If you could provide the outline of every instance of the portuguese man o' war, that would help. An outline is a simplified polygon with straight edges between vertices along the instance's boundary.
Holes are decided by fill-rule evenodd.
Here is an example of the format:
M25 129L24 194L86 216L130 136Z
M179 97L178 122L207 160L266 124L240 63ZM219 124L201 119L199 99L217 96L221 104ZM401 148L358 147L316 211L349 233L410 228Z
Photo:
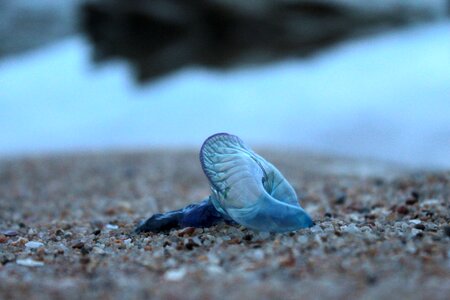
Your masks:
M204 143L200 151L200 159L203 170L209 181L212 193L208 198L198 203L189 205L182 209L161 214L155 214L137 228L135 232L158 232L187 227L209 227L221 222L236 223L254 230L266 232L287 232L313 226L314 222L299 204L297 196L293 188L283 176L279 170L249 148L239 137L225 133L219 133L208 138Z

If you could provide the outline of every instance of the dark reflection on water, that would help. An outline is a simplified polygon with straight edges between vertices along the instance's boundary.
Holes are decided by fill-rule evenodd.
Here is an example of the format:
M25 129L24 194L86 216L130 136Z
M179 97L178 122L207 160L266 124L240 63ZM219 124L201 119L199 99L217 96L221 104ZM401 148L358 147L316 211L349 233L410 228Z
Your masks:
M243 64L263 63L284 57L302 57L349 37L380 30L433 16L431 12L424 10L403 10L399 7L388 7L383 9L383 5L373 7L351 4L347 1L270 1L266 0L252 1L170 0L146 1L128 1L106 0L86 4L82 8L82 28L94 47L94 61L99 62L119 58L125 59L132 65L137 81L142 82L163 75L188 65L200 65L219 68L225 68Z

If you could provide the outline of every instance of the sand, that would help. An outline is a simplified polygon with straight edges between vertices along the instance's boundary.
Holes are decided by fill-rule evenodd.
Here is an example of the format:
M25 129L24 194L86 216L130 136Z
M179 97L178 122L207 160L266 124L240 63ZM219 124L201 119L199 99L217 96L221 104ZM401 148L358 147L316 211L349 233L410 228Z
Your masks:
M0 160L0 299L229 299L377 299L382 298L409 299L447 299L450 294L450 172L414 170L393 164L289 152L263 152L287 177L301 197L301 203L318 224L314 227L287 234L258 233L239 226L220 225L204 229L189 228L164 234L134 234L133 230L138 223L153 213L175 209L208 196L209 188L201 169L195 151L151 151L136 153L92 153L10 158Z

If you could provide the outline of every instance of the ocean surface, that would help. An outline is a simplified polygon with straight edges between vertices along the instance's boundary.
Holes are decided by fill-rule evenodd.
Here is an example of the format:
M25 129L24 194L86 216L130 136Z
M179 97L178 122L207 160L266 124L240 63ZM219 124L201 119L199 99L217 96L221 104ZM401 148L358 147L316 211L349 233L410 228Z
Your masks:
M227 132L236 134L253 147L288 148L331 154L380 159L414 166L450 168L450 21L410 27L346 42L305 59L287 59L259 66L247 66L226 70L214 70L192 66L185 68L142 86L135 83L126 62L116 61L101 65L92 64L90 44L81 36L73 36L40 49L0 60L0 156L90 150L144 149L150 147L199 148L204 139L215 132Z

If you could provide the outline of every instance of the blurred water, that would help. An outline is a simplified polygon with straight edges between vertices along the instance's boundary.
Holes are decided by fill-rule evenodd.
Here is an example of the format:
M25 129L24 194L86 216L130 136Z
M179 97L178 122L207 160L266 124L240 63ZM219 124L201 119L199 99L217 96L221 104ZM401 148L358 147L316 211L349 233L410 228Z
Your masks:
M450 21L411 28L346 43L305 60L287 60L263 66L244 67L228 71L215 71L199 68L186 68L142 87L135 86L125 63L117 62L97 67L90 63L90 46L80 37L73 37L34 52L0 61L0 154L5 155L41 152L150 147L199 147L203 140L212 133L225 131L239 135L252 146L292 147L335 154L391 160L418 166L450 167Z

